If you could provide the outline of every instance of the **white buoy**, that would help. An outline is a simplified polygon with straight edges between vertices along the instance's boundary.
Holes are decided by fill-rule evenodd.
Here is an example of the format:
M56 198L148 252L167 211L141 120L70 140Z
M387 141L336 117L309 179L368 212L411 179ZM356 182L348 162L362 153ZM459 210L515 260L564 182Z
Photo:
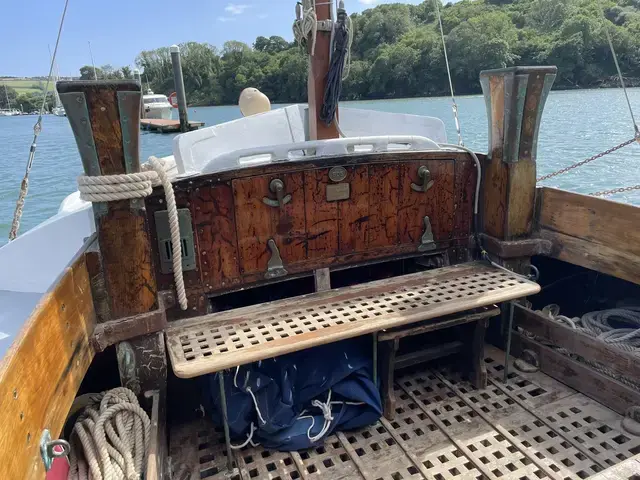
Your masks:
M271 107L269 98L257 89L255 88L246 88L241 93L239 99L239 107L244 117L249 116L270 111Z

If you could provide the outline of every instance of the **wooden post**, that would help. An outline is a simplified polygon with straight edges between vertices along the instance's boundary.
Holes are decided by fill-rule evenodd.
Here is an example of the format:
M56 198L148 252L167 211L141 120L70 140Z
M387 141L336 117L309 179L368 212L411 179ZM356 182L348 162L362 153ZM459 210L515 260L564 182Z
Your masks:
M309 41L310 66L308 76L308 96L309 118L309 134L311 140L318 140L335 138L339 138L339 134L334 121L329 127L319 118L323 102L327 75L330 64L331 32L322 30L318 28L315 49L312 56L312 45ZM331 19L331 2L319 2L316 6L316 13L318 22L326 21Z
M183 133L189 131L189 125L187 107L186 93L184 85L183 75L180 56L180 50L178 45L172 45L170 48L171 59L173 68L174 80L178 103L180 126L180 131Z
M500 240L509 240L526 237L531 234L535 199L536 177L536 159L537 141L541 118L545 102L556 75L557 68L552 66L543 67L516 67L481 72L480 79L486 103L489 126L489 160L483 173L484 187L484 233Z
M144 92L144 88L142 86L142 82L140 70L136 69L134 69L134 80L135 80L139 83L141 87L141 91ZM146 113L144 105L143 96L144 95L141 95L140 102L141 115L139 116L142 118L146 118Z
M122 174L140 172L139 142L141 87L137 81L90 81L59 82L57 86L77 143L85 174L91 176ZM99 246L99 253L108 309L100 320L115 320L150 312L158 308L156 281L152 264L151 249L144 200L136 199L93 204L93 209ZM126 366L126 375L120 364L123 383L134 385L128 378L133 375L140 379L136 393L154 389L163 390L166 379L166 361L162 339L153 334L118 344L118 355L133 351L134 356L129 355L128 362L118 362ZM156 374L155 379L148 371L143 375L135 375L150 361Z

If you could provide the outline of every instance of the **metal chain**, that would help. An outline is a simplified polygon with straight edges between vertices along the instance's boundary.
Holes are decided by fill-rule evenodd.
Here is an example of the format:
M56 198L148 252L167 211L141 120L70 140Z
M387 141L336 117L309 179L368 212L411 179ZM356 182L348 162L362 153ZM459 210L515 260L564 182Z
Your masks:
M608 190L592 193L588 195L595 196L608 196L613 194L626 192L636 190L640 190L640 185L636 185L634 186L622 187L610 190Z
M560 170L544 176L537 178L537 182L541 182L550 178L552 178L565 173L571 170L579 167L610 154L626 146L631 144L636 141L640 141L640 136L635 137L601 153L595 155L585 160L576 163Z

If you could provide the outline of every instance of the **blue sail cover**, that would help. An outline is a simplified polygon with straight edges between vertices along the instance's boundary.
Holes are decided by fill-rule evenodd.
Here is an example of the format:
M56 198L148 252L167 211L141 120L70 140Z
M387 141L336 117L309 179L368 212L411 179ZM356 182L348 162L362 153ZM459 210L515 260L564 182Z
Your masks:
M225 372L224 379L229 424L233 445L239 446L250 440L267 448L285 451L305 449L320 443L335 430L347 430L362 427L376 422L382 414L380 394L372 380L372 357L370 336L321 346L244 366ZM214 408L214 422L222 424L218 374L209 376L209 390Z

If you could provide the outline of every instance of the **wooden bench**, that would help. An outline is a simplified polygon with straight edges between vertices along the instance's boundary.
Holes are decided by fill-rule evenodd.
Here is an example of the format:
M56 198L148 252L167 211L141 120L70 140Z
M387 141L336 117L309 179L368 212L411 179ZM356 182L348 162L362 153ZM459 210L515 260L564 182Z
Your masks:
M227 311L175 322L165 331L170 359L175 373L178 377L189 378L214 372L353 337L492 305L539 292L540 288L537 284L482 262L472 262L308 295Z
M381 376L381 393L384 416L389 420L393 420L395 415L394 374L395 370L408 367L454 354L461 353L460 360L465 362L471 383L478 389L486 388L487 381L487 375L484 363L484 344L485 334L489 319L500 314L500 309L494 305L477 309L461 314L455 314L439 318L434 321L429 321L383 331L378 334L379 356L378 354ZM473 324L468 331L449 340L425 345L421 343L419 348L403 354L398 355L401 340L442 330L454 329L468 324Z

